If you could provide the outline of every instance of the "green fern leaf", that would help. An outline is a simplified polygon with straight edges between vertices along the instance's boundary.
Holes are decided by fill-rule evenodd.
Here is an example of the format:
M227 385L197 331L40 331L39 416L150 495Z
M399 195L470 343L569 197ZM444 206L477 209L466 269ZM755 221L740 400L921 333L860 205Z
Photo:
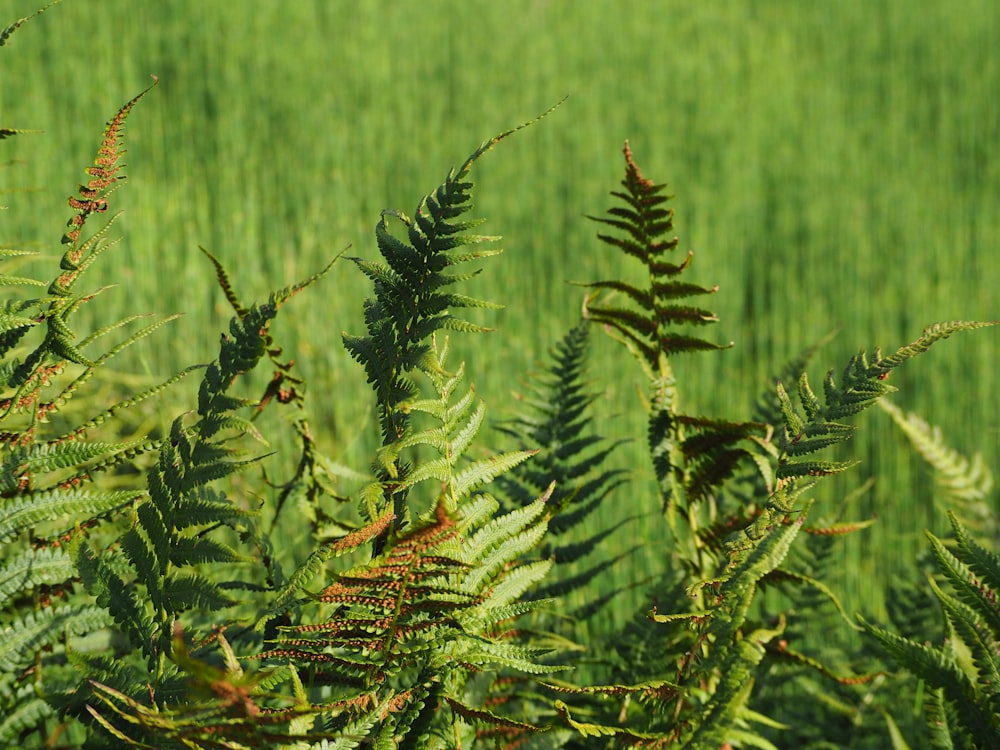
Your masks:
M964 727L976 737L995 737L998 728L995 713L989 704L978 700L973 683L957 664L954 658L942 650L918 643L874 625L859 616L859 621L866 631L879 642L886 653L901 666L915 673L933 687L942 689Z
M20 277L0 274L0 286L23 286L44 287L47 283L28 277ZM0 318L0 330L11 328L36 325L39 321L32 318L27 318L2 314ZM38 304L39 300L27 300L16 303L24 309L33 308ZM3 306L8 307L12 304L8 302Z
M173 521L175 528L179 531L193 527L220 523L234 528L245 527L251 524L256 515L255 511L242 508L220 492L206 486L199 486L186 491L179 507L179 512L174 515Z
M220 563L251 562L251 558L229 546L209 537L198 536L194 537L181 537L175 541L170 551L170 558L171 564L178 566Z
M76 576L76 570L70 555L64 548L43 547L38 549L28 549L12 556L0 568L0 608L6 607L11 600L32 591L41 585L51 585L64 583Z
M453 479L453 491L457 497L464 497L483 485L493 481L496 477L509 471L513 468L532 457L537 451L531 450L509 452L493 456L476 462L460 471Z
M950 552L939 539L929 532L925 533L931 544L931 548L939 568L962 602L984 619L1000 644L1000 612L997 608L997 596L1000 589L994 588L986 581L981 580L971 572L966 563L969 553L976 554L979 559L988 558L989 554L966 536L961 540L960 545L956 550L957 555ZM952 515L952 521L957 529L959 526Z
M783 463L778 467L777 475L779 479L798 477L816 477L827 476L842 472L856 465L858 461L827 461L814 460Z
M978 610L943 592L932 579L931 586L939 602L950 625L969 650L976 670L979 690L993 701L997 700L998 686L1000 682L1000 670L997 663L998 640L995 633L984 622Z
M10 747L22 746L19 740L44 723L46 719L55 715L56 711L48 701L41 697L37 696L35 686L29 685L20 688L11 704L6 707L6 714L0 721L0 742L6 743Z
M525 555L538 546L547 531L544 524L527 528L522 532L505 540L495 548L479 562L478 567L466 577L462 584L472 591L480 591L484 585L497 575L500 570L514 560Z
M691 750L715 750L734 739L734 727L745 712L754 686L754 668L764 656L764 649L754 636L738 642L730 659L720 670L722 678L712 698L709 709L701 719L697 729L683 745ZM769 633L765 638L772 637Z
M0 499L0 543L5 543L24 530L45 522L64 520L68 526L83 519L99 517L120 509L137 498L136 491L89 491L70 489L56 489Z
M9 672L16 672L30 664L37 652L45 648L54 646L68 636L84 634L98 630L111 624L111 618L103 608L95 605L69 604L29 612L0 626L0 669Z
M1000 557L979 545L959 522L957 516L953 513L949 513L949 519L952 525L962 560L981 580L984 586L995 591L1000 591Z
M363 367L376 393L383 446L392 446L409 434L410 417L403 405L417 394L408 374L413 370L427 368L430 349L426 341L439 330L484 331L483 327L453 316L451 310L494 305L465 295L441 292L445 288L470 276L466 274L447 274L444 270L467 260L492 255L493 251L455 253L459 248L492 241L496 238L466 233L479 222L458 220L471 209L469 173L475 161L493 146L526 124L486 141L432 193L419 202L413 220L401 211L384 210L375 229L377 244L385 264L355 258L356 266L374 282L375 297L365 302L365 322L369 333L363 337L343 335L344 346ZM391 503L398 517L407 493L403 491L387 492L382 503ZM382 464L379 470L378 480L394 479L400 475L400 466ZM388 223L394 218L406 230L406 241L392 235ZM380 515L380 509L374 505L370 514ZM476 485L474 481L466 481L466 489ZM385 543L377 540L376 549Z
M479 609L485 612L490 611L490 618L499 617L503 619L515 616L514 613L502 614L498 610L512 605L547 576L553 565L552 560L541 560L533 563L519 565L502 578L487 594ZM537 606L537 602L519 602L526 607L525 612Z
M737 600L742 600L747 593L752 591L761 580L779 567L787 555L793 542L805 521L811 503L808 503L796 520L776 528L772 527L761 530L762 536L756 542L751 552L745 557L734 555L726 579L721 584L720 593L724 598L734 594ZM730 617L727 627L741 627L742 620L738 610L724 606L720 608ZM752 526L742 532L752 537L757 532Z
M171 608L175 611L180 611L191 608L197 608L204 611L212 611L232 606L239 601L228 595L212 579L197 573L191 572L175 573L171 572L163 579L163 589L171 604Z
M83 583L88 592L95 596L98 605L111 614L115 622L119 624L135 646L148 649L153 640L153 623L144 603L136 598L137 593L134 586L126 582L116 570L113 562L105 555L95 555L86 543L78 543L72 551Z
M155 549L144 536L135 529L131 529L121 539L122 550L138 574L141 581L145 583L150 599L155 607L164 607L164 598L161 585L162 577L166 569L166 558L160 556L166 554L168 550L167 543L159 544L160 549ZM148 504L144 504L146 510L152 507ZM163 527L162 532L165 537L166 531Z
M995 525L987 499L990 495L993 485L993 477L979 453L968 458L951 449L946 443L940 429L931 426L914 414L907 414L888 401L882 400L879 405L903 432L914 447L932 469L935 485L943 497L959 508L965 524L975 524L979 531L987 534Z
M547 651L547 649L529 647L507 642L494 642L483 640L474 642L467 650L463 650L462 657L467 663L474 664L478 667L500 669L508 669L527 674L536 675L549 674L573 668L569 666L539 664L538 657Z
M666 742L669 738L665 735L659 735L648 733L635 732L619 726L607 725L578 721L572 718L569 706L562 701L556 700L554 706L561 719L583 737L618 737L629 742L634 747L653 746ZM643 741L654 741L648 743Z
M9 25L0 32L0 47L7 45L12 34L25 23L34 18L54 5L58 4L62 0L53 0L40 8L30 15L21 18Z
M61 469L81 467L92 461L116 454L129 452L144 445L145 439L119 443L75 440L63 443L42 443L12 450L0 462L0 492L12 492L18 489L22 477L43 474Z
M532 504L510 512L503 516L492 519L463 544L463 558L466 563L479 567L483 560L492 555L515 534L534 527L546 510L547 495L543 495Z

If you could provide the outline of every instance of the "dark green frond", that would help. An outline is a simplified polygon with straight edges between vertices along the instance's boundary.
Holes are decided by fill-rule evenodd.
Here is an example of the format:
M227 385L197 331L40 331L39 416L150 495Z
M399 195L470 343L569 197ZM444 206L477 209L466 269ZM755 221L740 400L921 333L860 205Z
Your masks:
M892 356L883 357L878 348L855 355L844 369L839 384L831 369L825 379L822 399L813 391L804 372L798 378L798 407L779 381L776 391L784 422L784 431L777 475L781 478L820 476L841 471L851 464L844 462L818 461L811 459L800 461L796 457L810 455L824 448L849 439L853 431L853 427L838 420L861 412L895 389L885 381L891 371L909 359L928 350L934 343L956 332L989 326L995 324L960 321L929 326L916 341L899 348Z
M934 558L944 580L956 595L947 594L935 580L931 580L931 588L945 616L947 638L942 645L933 645L876 626L859 617L864 629L878 641L880 649L901 667L911 672L936 690L927 705L927 720L938 741L948 744L955 740L968 747L990 747L1000 731L999 697L997 687L1000 680L1000 616L997 611L996 558L974 542L952 513L951 520L957 534L957 545L950 549L940 540L928 532Z
M990 558L994 567L997 559L966 536L959 540L959 547L952 552L948 550L942 541L929 532L925 532L931 544L931 549L940 570L946 580L962 602L976 612L986 623L994 635L1000 648L1000 610L997 605L1000 588L996 587L995 569L985 568L981 562ZM971 558L970 553L975 556L978 570L974 574L966 562ZM951 515L952 523L959 529L955 517ZM987 576L984 580L979 571L986 571Z
M984 587L1000 593L1000 556L984 548L972 538L968 531L959 521L956 514L949 512L949 519L953 528L957 545L956 555L975 575L982 583Z
M975 699L975 689L969 678L959 667L954 658L941 649L918 643L883 629L859 617L860 624L879 642L886 653L901 666L917 674L931 686L942 689L964 726L978 737L996 737L997 719L989 705Z
M355 258L354 262L374 283L375 296L365 302L366 337L343 334L344 346L363 367L376 395L383 447L393 446L409 435L410 416L404 405L418 394L410 378L412 370L432 370L429 339L441 330L482 332L487 329L451 314L453 310L477 307L496 307L491 303L456 293L444 293L444 289L471 277L474 273L444 273L458 264L496 254L496 250L468 251L464 248L494 241L498 238L468 233L480 220L462 219L472 209L470 170L478 158L507 136L531 123L527 123L488 140L469 156L458 170L451 170L443 183L420 201L412 218L397 210L384 210L375 228L377 245L385 263ZM498 465L496 472L467 469L458 488L461 495L506 468ZM382 505L392 504L398 515L406 496L406 488L386 493ZM401 474L402 466L383 463L377 467L379 480L393 480ZM390 224L396 222L405 233L405 240L391 233ZM426 477L437 475L425 470ZM378 507L371 515L380 515Z
M163 591L171 603L171 609L176 612L192 608L196 608L202 611L214 611L237 604L237 600L227 594L215 583L210 579L202 575L192 572L168 574L163 580Z
M716 322L718 317L710 311L674 302L691 296L714 293L717 289L679 281L675 278L686 270L692 257L690 253L677 264L665 260L678 246L677 237L664 238L673 231L673 210L660 207L670 198L664 192L665 187L643 177L626 142L624 150L627 171L622 182L624 190L613 193L630 207L609 209L610 218L589 217L623 232L626 236L599 234L599 239L643 263L646 268L649 286L644 289L620 280L607 280L585 285L596 290L623 293L635 306L627 308L586 303L586 316L595 322L608 326L625 339L650 372L659 370L659 356L671 356L685 352L726 348L700 338L676 332L676 326L699 325Z

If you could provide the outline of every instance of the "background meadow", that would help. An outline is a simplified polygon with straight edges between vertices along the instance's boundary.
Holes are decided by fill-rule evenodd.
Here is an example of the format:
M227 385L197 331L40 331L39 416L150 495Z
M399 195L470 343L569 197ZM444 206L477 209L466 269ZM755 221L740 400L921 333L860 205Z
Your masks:
M199 244L222 259L246 300L316 272L341 251L374 258L373 228L383 207L413 211L417 201L483 140L570 98L547 119L505 142L477 164L478 212L505 250L467 290L508 306L474 318L496 329L489 344L455 335L453 346L497 421L518 407L511 394L577 317L583 291L567 283L621 274L620 257L597 243L586 215L603 213L623 171L621 145L627 138L646 176L671 185L681 246L695 250L693 280L721 288L706 304L721 316L710 335L734 348L677 364L689 411L741 419L783 363L834 330L838 333L817 355L813 379L865 346L897 347L937 320L998 318L995 289L1000 269L1000 5L992 1L887 0L801 3L790 0L715 3L534 0L447 2L220 0L64 0L14 36L0 72L0 124L45 131L3 142L1 241L57 256L69 196L93 157L104 121L156 74L161 80L127 124L128 184L116 196L123 242L90 280L120 285L100 298L101 320L143 310L186 315L127 364L134 372L161 376L212 356L230 313ZM945 528L922 465L908 456L885 414L866 414L851 452L864 462L842 482L826 483L816 518L838 514L849 490L871 475L875 485L843 513L850 519L877 514L880 524L844 545L844 580L833 583L851 609L879 612L878 587L922 550L922 528ZM342 463L364 469L376 440L363 373L340 346L341 331L359 332L367 280L342 260L327 278L290 305L275 331L309 383L313 428L324 450ZM1000 451L996 372L1000 347L994 330L952 340L895 376L899 404L942 426L957 449L982 452L993 467ZM642 379L630 358L595 335L592 376L603 435L638 438L620 457L635 473L629 489L602 511L601 523L657 510L639 424L615 416L632 411ZM655 535L633 559L635 571L663 561ZM4 24L36 10L36 0L3 0ZM612 587L633 578L630 564L606 580ZM616 544L626 549L640 533L634 525Z

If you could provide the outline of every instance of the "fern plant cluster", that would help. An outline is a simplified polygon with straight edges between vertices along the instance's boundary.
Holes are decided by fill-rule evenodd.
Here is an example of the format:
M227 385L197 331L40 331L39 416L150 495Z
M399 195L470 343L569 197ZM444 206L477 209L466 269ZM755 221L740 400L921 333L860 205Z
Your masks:
M487 410L461 364L449 360L449 337L486 333L466 313L496 305L459 291L499 250L470 217L476 161L520 127L487 140L409 213L385 209L374 227L379 259L348 258L372 284L361 333L343 333L343 345L368 376L380 440L362 487L345 497L329 479L337 458L321 455L309 423L305 384L269 330L287 302L333 273L334 264L254 305L242 302L221 262L205 250L233 314L215 358L105 404L99 385L116 355L171 321L134 316L81 333L75 316L84 305L99 306L102 290L84 290L89 268L115 250L113 196L124 183L124 124L155 82L115 113L74 197L58 268L40 279L3 272L0 281L9 290L0 318L0 744L25 747L286 748L868 747L994 747L1000 734L996 690L1000 565L985 543L995 532L987 467L951 451L935 429L887 404L892 371L946 337L990 324L961 321L933 325L892 353L864 350L815 388L804 370L815 349L789 365L744 421L684 413L673 361L726 349L702 334L719 318L696 300L719 292L688 280L693 255L681 255L664 186L644 177L627 142L617 205L600 217L595 251L618 253L638 268L642 283L613 278L587 283L582 317L569 325L543 373L530 380L518 414L495 421L500 446L486 444ZM854 466L829 451L851 440L855 415L880 403L931 465L952 514L954 539L929 538L928 589L899 588L889 602L892 624L848 615L827 582L839 538L873 526L824 495L824 478ZM612 462L623 439L599 434L592 407L599 393L587 371L590 337L597 326L621 343L647 380L645 440L661 506L661 566L601 596L593 588L599 574L629 570L631 554L608 556L603 543L635 526L600 528L600 508L627 499L638 481ZM293 479L276 487L265 472L271 448L256 419L265 409L282 411L298 446ZM137 430L128 415L190 376L200 378L196 404L167 418L163 430ZM617 632L598 633L591 624L628 587L641 588L650 603ZM309 549L285 550L279 522L295 508L308 508ZM818 629L846 635L818 652L797 646ZM8 270L38 259L20 248L2 249ZM911 602L938 602L944 621L917 616ZM273 373L262 393L254 393L250 374L267 367ZM913 722L914 688L930 733ZM30 16L0 33L2 47ZM849 644L859 631L867 637L861 650ZM27 134L5 127L3 139Z

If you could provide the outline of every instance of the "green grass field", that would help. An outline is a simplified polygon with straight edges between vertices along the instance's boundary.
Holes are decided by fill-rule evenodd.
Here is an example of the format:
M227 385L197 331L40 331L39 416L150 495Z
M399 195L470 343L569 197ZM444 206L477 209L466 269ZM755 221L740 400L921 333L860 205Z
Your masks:
M1000 268L1000 7L995 1L876 0L822 4L777 0L705 3L548 0L382 2L178 0L64 0L17 33L0 57L0 125L46 131L5 141L0 188L39 187L1 195L0 240L57 255L70 195L95 153L104 121L157 74L161 84L139 105L128 124L129 183L116 197L124 242L90 283L120 283L100 300L105 318L137 311L186 312L170 333L142 346L141 369L160 375L211 356L229 313L199 244L226 262L242 295L252 299L318 270L340 251L374 257L373 228L383 207L407 210L484 139L538 114L568 94L570 99L547 119L501 145L475 168L485 232L504 235L505 254L489 264L470 292L504 302L508 309L476 318L496 328L491 346L454 341L495 420L511 413L510 391L576 318L582 291L566 283L620 273L619 260L594 240L595 225L582 217L605 211L622 172L621 147L626 137L646 175L671 184L681 245L695 250L694 280L722 287L709 304L722 316L712 335L737 345L730 351L685 360L677 365L691 411L735 418L747 416L752 400L782 363L835 328L840 333L818 356L814 379L864 346L897 347L937 320L998 318L995 290ZM358 432L371 402L361 373L340 345L340 331L360 332L366 282L352 265L342 261L319 286L293 302L277 330L309 381L314 423L325 451L362 468L377 436ZM879 515L878 528L844 547L848 607L878 608L863 583L908 567L929 524L941 528L922 467L900 451L904 441L877 412L866 416L854 450L865 462L842 483L830 483L820 515L840 512L839 498L870 474L876 485L846 515ZM958 449L983 452L992 467L1000 452L996 370L1000 348L994 330L946 343L902 373L898 403L943 426ZM642 375L618 349L598 340L593 353L603 433L640 436L640 425L613 416L634 411ZM632 504L605 509L605 520L655 509L641 441L625 459L637 467ZM5 0L3 24L34 11L39 0ZM902 481L913 493L889 492ZM644 554L657 558L655 538Z

